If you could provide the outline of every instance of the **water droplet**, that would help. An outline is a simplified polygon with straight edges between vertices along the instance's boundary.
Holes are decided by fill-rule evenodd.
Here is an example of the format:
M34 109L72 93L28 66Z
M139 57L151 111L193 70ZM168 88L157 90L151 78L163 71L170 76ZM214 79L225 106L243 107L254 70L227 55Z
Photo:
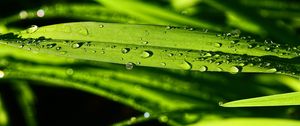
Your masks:
M142 58L148 58L152 56L153 54L153 52L151 51L143 51L141 55Z
M268 69L267 72L272 73L276 72L278 70L275 68L270 68L272 69Z
M165 115L163 115L159 117L159 119L160 121L165 123L168 122L168 117Z
M199 71L203 72L207 71L207 66L201 66L199 70Z
M74 74L74 70L71 68L70 68L66 70L66 74L69 75L69 76Z
M172 29L172 27L170 26L166 26L167 31L168 30Z
M25 46L23 44L19 46L19 48L23 48Z
M142 44L146 44L145 45L149 43L148 41L143 41Z
M61 48L62 47L57 47L56 50L60 50Z
M127 70L132 70L135 64L131 62L128 62L128 64L127 62L125 66Z
M105 54L105 51L101 51L101 54Z
M217 47L221 47L223 45L220 43L215 43L214 46Z
M88 35L89 34L88 29L84 28L86 27L81 27L78 32L83 35Z
M234 66L232 67L231 67L229 71L234 74L239 72L240 71L238 67Z
M211 53L207 53L203 56L206 57L211 57L213 55Z
M150 117L150 113L149 112L145 112L144 115L145 118L149 118Z
M124 48L120 51L124 54L125 54L129 52L130 50L130 48Z
M268 51L270 50L270 47L266 47L265 50Z
M191 27L192 28L187 29L190 31L193 31L195 29Z
M173 53L169 53L168 56L171 57L175 55Z
M162 62L160 63L162 66L166 66L166 63Z
M32 25L31 27L26 30L26 32L30 34L33 33L38 30L38 26L36 25Z
M5 74L1 69L0 71L0 78L2 78L6 75Z
M181 68L185 70L189 70L193 67L192 66L189 62L185 61L184 61L180 64L180 68Z
M56 43L51 43L53 44L47 44L46 47L48 48L52 48L56 46Z
M100 23L99 28L103 28L104 26L105 25L101 24Z
M224 103L221 101L217 104L219 104L219 106L223 106Z
M81 42L79 43L74 43L72 44L72 48L77 49L75 48L80 48L84 43L85 42Z

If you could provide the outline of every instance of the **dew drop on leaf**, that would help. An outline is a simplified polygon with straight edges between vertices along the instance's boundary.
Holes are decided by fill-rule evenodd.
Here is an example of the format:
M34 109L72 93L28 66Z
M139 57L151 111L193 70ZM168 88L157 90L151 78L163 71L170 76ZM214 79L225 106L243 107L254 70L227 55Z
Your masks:
M23 48L25 46L23 44L19 46L19 48Z
M189 62L185 61L184 61L179 65L180 67L181 68L185 70L189 70L193 67L192 66Z
M152 56L153 54L153 52L151 51L144 51L141 53L141 57L144 58L148 58Z
M166 63L162 62L160 63L162 66L166 66Z
M126 69L128 70L132 70L135 64L131 62L129 62L125 64Z
M79 43L74 43L72 44L72 48L77 49L75 48L79 48L85 43L81 42Z
M223 45L220 43L215 43L214 46L217 47L221 47Z
M100 23L99 28L103 28L104 26L105 25L101 24Z
M57 45L54 43L51 44L47 44L46 47L48 48L52 48Z
M203 72L207 71L207 66L201 66L199 70L199 71Z
M229 69L230 73L233 73L234 74L239 72L240 71L238 67L234 66L233 66Z
M56 50L60 50L61 48L62 47L57 47Z
M83 27L81 28L80 28L78 32L80 33L78 34L87 35L89 34L88 29L87 29Z
M124 48L120 51L124 54L125 54L129 52L130 50L130 48Z
M26 32L30 34L33 33L38 30L38 26L36 25L32 25L31 27L26 30Z

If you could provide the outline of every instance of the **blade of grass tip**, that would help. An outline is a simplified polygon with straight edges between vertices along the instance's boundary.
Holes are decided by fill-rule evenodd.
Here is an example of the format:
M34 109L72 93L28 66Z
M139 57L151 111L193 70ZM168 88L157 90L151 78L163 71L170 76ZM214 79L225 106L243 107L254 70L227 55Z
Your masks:
M0 125L3 126L9 126L9 118L8 114L4 105L4 102L0 93Z
M230 1L212 0L205 0L205 2L214 7L224 11L226 12L230 20L232 20L232 25L235 25L242 29L247 30L254 33L259 34L264 36L268 34L273 37L277 39L281 43L293 43L298 41L300 39L291 31L290 31L285 27L279 26L272 21L270 21L259 16L257 12L250 11L248 10L252 10L256 11L255 8L247 7L242 5L238 2L234 1Z
M36 114L34 103L35 105L35 96L33 92L27 83L23 81L15 81L12 87L16 93L17 95L16 97L20 107L21 107L23 114L23 116L25 120L27 126L37 126Z
M71 3L65 4L61 3L59 4L58 4L43 6L39 9L28 10L24 10L12 16L5 18L0 21L0 30L1 28L0 33L5 33L15 31L20 29L12 27L7 27L8 25L12 23L21 22L25 20L38 20L42 19L47 20L55 18L63 18L75 20L95 21L110 22L136 23L142 23L142 22L138 20L123 14L117 13L117 12L107 8L105 8L96 4L69 4ZM64 29L67 30L69 29Z
M231 118L222 120L214 121L205 121L193 124L187 126L296 126L300 125L300 121L296 120L284 119L276 118Z
M121 0L108 1L106 0L95 0L98 2L112 8L124 13L126 13L135 17L142 19L151 23L160 24L171 25L173 24L186 25L198 27L208 28L212 30L219 31L221 31L222 27L217 25L210 22L200 20L192 19L190 18L162 8L147 3L134 0L125 0L127 1Z
M228 102L224 104L219 104L223 107L253 107L270 106L287 106L296 105L300 105L300 92L293 92L291 93L277 94L275 95L265 96L253 98L246 99L229 102Z
M221 71L234 73L243 72L259 72L272 73L277 72L294 76L298 76L299 72L299 68L297 59L288 59L297 57L300 51L297 47L285 46L274 47L275 43L266 43L252 42L249 44L247 40L229 37L225 39L222 37L216 37L215 34L204 33L196 30L192 31L180 28L167 29L163 26L138 25L103 23L87 22L82 22L78 23L70 23L46 26L40 28L34 26L17 34L7 34L0 36L0 42L6 44L35 52L52 54L69 57L115 63L126 64L127 68L131 70L134 65L189 70L212 71ZM64 31L65 28L70 28L72 31Z

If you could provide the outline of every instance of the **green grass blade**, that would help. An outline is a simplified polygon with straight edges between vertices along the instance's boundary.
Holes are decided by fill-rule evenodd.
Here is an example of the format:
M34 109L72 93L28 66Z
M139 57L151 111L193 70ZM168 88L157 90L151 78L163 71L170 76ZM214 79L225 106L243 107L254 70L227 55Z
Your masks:
M35 97L32 90L31 89L27 83L22 81L15 81L13 86L12 84L12 86L17 95L17 100L22 110L23 114L23 116L25 120L27 126L37 126L37 123L35 111L35 105L34 107L35 101Z
M212 23L205 21L192 19L188 17L184 16L168 10L143 2L144 3L134 0L125 0L127 1L121 0L116 0L112 1L104 0L98 0L96 1L104 5L117 10L117 11L125 13L141 19L143 19L148 22L157 24L166 25L182 25L187 26L185 25L199 27L208 28L212 30L221 31L222 27Z
M228 37L230 38L217 37L212 33L205 33L196 30L192 31L181 28L175 28L167 29L163 26L139 25L118 24L87 22L81 22L79 23L70 23L47 26L39 28L34 27L15 35L11 34L1 35L2 43L36 52L52 54L82 59L110 62L113 63L127 64L128 70L135 65L177 69L208 71L222 71L234 73L241 72L259 72L272 73L277 72L295 76L299 74L299 70L297 57L300 51L297 47L282 46L272 43L247 42L247 40ZM23 38L16 38L17 35ZM250 48L249 45L255 46ZM239 43L232 43L237 41Z
M229 118L231 119L227 119L215 121L209 121L201 122L194 124L188 126L296 126L300 125L300 121L294 120L284 119L266 118Z
M49 20L58 18L62 18L68 20L90 21L114 22L133 23L143 23L143 22L123 14L117 13L117 12L107 8L100 6L96 4L67 4L59 3L61 4L57 4L44 6L38 9L28 10L24 10L19 13L9 17L5 18L0 21L0 33L4 33L18 30L17 26L16 28L12 26L8 27L8 25L10 25L13 23L19 22L23 22L27 20ZM40 17L37 14L37 11L41 11L45 14Z
M251 98L247 99L234 101L223 104L221 104L221 106L226 107L252 107L269 106L285 106L296 105L300 105L300 92L295 92L291 93L287 93L274 95L259 97L255 98Z
M4 102L1 95L0 96L0 125L3 126L9 126L9 118L8 114L4 105Z
M204 1L214 7L224 11L226 12L228 18L232 25L234 25L244 30L248 31L265 36L269 35L278 40L280 40L277 42L284 43L293 43L298 41L300 39L296 36L297 35L288 29L288 28L275 24L274 21L267 20L259 16L259 15L255 9L250 7L243 6L239 3L234 1L211 0ZM254 11L249 11L249 10L253 10Z

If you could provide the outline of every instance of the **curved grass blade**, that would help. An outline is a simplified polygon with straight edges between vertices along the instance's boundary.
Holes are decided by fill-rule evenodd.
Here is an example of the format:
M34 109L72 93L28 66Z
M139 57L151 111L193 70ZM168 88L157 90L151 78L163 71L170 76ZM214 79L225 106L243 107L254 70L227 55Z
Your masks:
M298 41L300 39L293 32L288 30L288 28L276 25L273 21L267 20L262 18L255 12L255 8L254 8L243 6L239 3L235 1L230 1L210 0L206 0L205 2L214 7L220 9L224 11L226 11L229 21L231 21L231 24L236 26L244 30L245 30L258 34L265 36L268 34L279 41L277 41L284 44L287 43L293 43ZM254 10L254 12L252 11L250 12L249 10Z
M37 126L36 116L35 111L35 107L34 105L35 101L35 97L31 89L27 83L23 81L15 81L13 86L12 84L12 86L17 95L17 100L22 110L23 114L23 116L25 120L27 126Z
M4 102L0 94L0 125L3 126L9 126L9 117L4 105Z
M295 120L271 118L232 118L228 119L213 121L207 121L201 122L201 121L198 123L190 125L188 126L296 126L300 125L300 121Z
M100 6L96 4L66 4L60 3L58 4L43 6L39 9L29 10L24 10L17 14L13 16L6 18L2 19L0 22L0 33L4 33L18 30L18 28L11 27L13 26L7 27L7 26L17 22L22 22L25 20L42 20L40 19L46 20L58 18L63 18L69 20L92 21L113 22L134 23L143 23L143 22L123 14L117 13L117 12L107 8ZM39 15L38 16L38 12L43 13Z
M276 72L296 76L299 74L298 60L297 58L300 51L297 47L287 46L280 46L280 44L270 43L248 42L242 39L217 37L213 34L196 31L191 31L179 28L168 29L162 26L135 25L88 22L81 22L79 23L70 23L47 26L39 28L34 27L15 35L11 34L1 35L2 43L36 52L52 54L69 57L115 63L126 64L129 70L135 65L142 66L147 66L165 68L206 71L222 71L234 73L241 72L261 72L272 73ZM255 47L249 48L250 45ZM237 41L239 43L232 43Z
M209 29L217 31L221 31L222 27L212 23L205 21L192 19L176 13L161 8L144 2L143 3L135 0L125 0L127 1L121 0L116 0L112 1L104 0L95 0L98 2L116 10L120 12L128 14L138 18L142 19L147 22L152 23L164 25L181 25L186 26L186 25L190 26L199 27L209 28Z
M226 107L253 107L270 106L287 106L296 105L300 105L300 92L295 92L291 93L287 93L274 95L259 97L255 98L251 98L247 99L234 101L223 104L221 104L221 106Z

